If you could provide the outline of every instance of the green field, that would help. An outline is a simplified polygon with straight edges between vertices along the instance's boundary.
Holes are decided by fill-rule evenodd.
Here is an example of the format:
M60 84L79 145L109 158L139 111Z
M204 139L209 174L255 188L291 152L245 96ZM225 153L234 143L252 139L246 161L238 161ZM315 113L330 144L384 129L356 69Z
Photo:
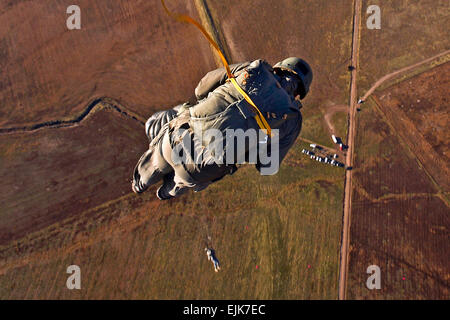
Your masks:
M130 195L64 221L2 248L3 269L14 266L0 277L0 297L5 298L61 298L226 299L335 299L337 294L338 263L341 223L341 207L343 188L343 170L314 163L299 153L302 146L299 142L289 155L277 176L261 177L253 168L245 168L211 187L208 193L193 194L169 203L157 203L150 192L142 197ZM82 272L82 290L76 292L65 289L65 268L72 264L80 265ZM203 250L209 234L223 269L216 275ZM24 257L30 257L31 262L19 267Z

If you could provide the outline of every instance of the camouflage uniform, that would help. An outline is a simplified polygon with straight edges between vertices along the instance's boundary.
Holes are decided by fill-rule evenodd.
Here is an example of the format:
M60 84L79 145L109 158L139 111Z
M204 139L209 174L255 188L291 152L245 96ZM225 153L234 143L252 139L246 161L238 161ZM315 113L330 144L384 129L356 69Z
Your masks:
M204 189L211 183L219 180L228 174L233 174L237 169L236 164L218 164L214 157L224 159L227 151L225 147L222 154L213 156L209 153L208 146L211 142L212 136L202 135L201 141L195 137L194 132L204 132L211 128L219 130L225 135L225 129L252 129L259 130L255 117L255 111L227 78L227 74L224 67L207 73L195 88L195 93L198 103L193 106L186 105L178 106L173 109L155 114L147 121L146 131L150 141L150 149L154 150L152 157L156 163L166 162L169 166L160 169L164 173L164 183L158 191L158 198L165 199L183 194L189 187L197 191ZM301 103L283 89L271 66L263 60L231 65L231 70L240 86L249 96L265 117L271 128L279 130L279 164L281 162L300 133L302 121L302 117L300 111ZM192 155L185 163L177 164L173 162L170 156L176 147ZM180 141L191 141L193 148L187 151ZM195 161L194 150L202 157L202 161ZM255 168L260 171L264 165L258 160ZM246 151L250 148L256 146L247 146Z

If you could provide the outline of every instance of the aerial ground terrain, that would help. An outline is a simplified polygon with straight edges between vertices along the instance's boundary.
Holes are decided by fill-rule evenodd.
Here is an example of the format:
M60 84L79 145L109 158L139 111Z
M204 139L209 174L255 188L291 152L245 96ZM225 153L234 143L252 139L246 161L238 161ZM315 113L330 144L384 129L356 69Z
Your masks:
M449 137L448 133L450 46L448 3L440 0L394 1L367 0L237 1L200 0L190 1L166 1L171 10L193 16L213 35L231 64L261 58L273 63L291 55L305 58L314 69L314 82L302 110L304 120L301 134L276 175L264 178L250 165L199 193L193 193L162 203L155 196L156 186L140 196L131 192L131 174L135 163L148 146L143 124L152 113L192 99L195 86L206 72L221 66L207 41L195 27L177 22L166 15L159 1L80 0L82 30L68 30L66 26L68 0L0 2L0 249L0 299L427 299L448 299L450 282ZM347 170L312 161L300 151L315 142L338 154ZM376 4L381 8L381 30L366 29L367 6ZM367 266L378 265L381 270L381 290L370 290L366 288ZM81 266L81 290L67 290L67 266ZM216 274L204 251L205 245L213 245L221 264L222 270ZM329 135L336 134L350 146L346 152L338 151ZM360 106L355 102L362 96L366 102Z

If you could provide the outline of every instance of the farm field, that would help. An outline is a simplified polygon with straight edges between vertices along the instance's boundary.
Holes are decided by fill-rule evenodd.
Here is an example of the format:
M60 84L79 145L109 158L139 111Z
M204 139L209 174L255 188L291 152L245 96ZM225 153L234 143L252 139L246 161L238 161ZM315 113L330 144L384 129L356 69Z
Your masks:
M445 299L449 297L448 281L450 276L449 261L448 229L450 225L450 212L448 202L448 187L438 183L446 179L442 174L448 167L433 168L440 163L424 162L421 151L432 149L427 138L417 133L412 141L409 134L417 128L422 132L421 125L426 128L430 122L438 118L439 110L444 110L449 95L441 91L448 79L447 73L448 65L442 65L413 78L404 81L377 94L366 103L359 116L357 130L355 167L350 242L349 276L347 297L351 299ZM366 268L371 265L378 265L382 273L382 290L367 290L364 279L367 279ZM420 110L413 116L409 116L413 108L412 101L416 104L419 99L423 103ZM438 141L439 124L432 133ZM410 121L420 117L422 122L412 125ZM441 179L433 179L434 172L441 174ZM401 112L403 104L406 108L407 116ZM429 90L421 87L425 85L425 80Z
M379 79L385 75L411 65L449 49L450 31L448 27L448 2L444 0L387 0L362 0L362 16L370 16L365 13L369 5L378 5L381 10L381 29L369 30L365 25L365 19L363 18L361 29L361 36L359 50L358 85L360 97ZM424 68L416 68L413 72L420 73L430 66L424 66ZM397 77L394 82L403 78Z
M201 299L247 298L264 299L313 299L318 298L335 299L337 292L337 261L339 253L340 221L343 171L327 166L319 167L300 153L303 144L297 143L278 176L262 177L252 168L243 168L234 175L210 187L209 193L189 194L189 198L184 197L168 203L158 202L153 195L155 189L141 197L128 195L66 219L1 247L0 254L0 297L5 298L84 298ZM76 292L65 289L66 269L69 264L79 264L84 273L83 290ZM221 273L215 274L202 251L209 235L222 265ZM237 188L243 192L236 193Z
M193 99L194 88L205 73L221 66L207 41L195 27L175 21L166 15L160 1L80 0L82 29L69 31L65 24L67 1L30 0L0 3L0 173L3 179L0 196L0 299L339 299L448 299L450 275L448 233L450 226L448 100L450 57L447 0L349 0L223 1L217 0L165 1L171 11L189 14L214 33L231 64L261 58L273 64L289 56L300 56L309 62L315 74L310 93L303 102L301 134L287 155L277 175L261 176L249 165L198 193L191 192L171 201L160 201L155 197L156 185L140 196L131 192L131 175L136 162L149 144L142 125L150 114ZM327 153L337 153L347 170L316 162L301 152L312 143L322 145ZM67 266L75 264L81 267L82 290L67 290ZM368 5L381 6L381 30L368 30L365 25ZM367 290L367 269L371 264L380 266L382 290ZM222 269L216 274L205 253L205 246L214 247ZM351 143L350 151L337 151L331 133ZM368 96L367 102L356 106L357 98Z
M57 12L65 12L65 5L62 1L49 8L44 2L30 1L30 6L20 3L0 9L9 33L0 34L0 43L8 43L8 54L1 56L2 64L10 63L1 88L0 101L5 106L0 121L1 169L7 180L2 200L9 204L0 211L0 299L79 299L129 298L158 299L337 299L344 169L313 162L300 152L310 144L299 139L289 153L277 176L261 177L254 168L245 167L202 192L189 194L169 202L159 202L155 196L156 186L141 197L131 193L131 171L148 142L141 122L154 111L168 108L191 97L196 84L207 71L217 67L207 42L195 28L175 22L165 15L158 2L81 2L79 6L88 8L80 33L69 33L57 18ZM310 5L298 8L291 2L277 4L284 13L296 9L295 15L317 17L319 9L337 12L338 17L309 30L328 39L327 45L340 52L330 60L316 39L312 50L296 37L284 34L276 35L280 46L292 38L298 39L280 51L274 46L253 48L243 39L238 41L228 32L223 33L226 44L230 49L233 62L262 58L274 63L288 56L299 55L309 60L317 70L315 84L303 108L304 123L301 135L332 147L332 143L323 120L326 106L347 101L349 76L346 65L350 53L352 1L341 8L330 2L310 1ZM72 264L78 264L82 271L82 291L69 291L65 286L67 277L66 268ZM213 244L223 269L216 275L203 250L209 240ZM171 0L168 5L175 11L188 13L196 18L198 1L186 6ZM76 121L92 101L106 96L117 102L109 104L104 100L80 122ZM271 19L272 27L277 27L277 11L270 12L270 2L265 2L264 19ZM45 28L41 38L21 39L20 34L30 35L32 28ZM54 120L74 122L32 130L33 126ZM49 12L43 27L40 20L31 23L27 17L36 17L47 8ZM18 10L25 21L19 28L13 21ZM214 13L222 3L206 1ZM69 41L79 51L64 51ZM337 39L330 36L337 28L341 34ZM326 87L318 86L316 81L325 81ZM217 26L223 22L214 15ZM320 96L328 89L326 99ZM311 54L320 49L320 56ZM237 53L242 45L243 55ZM117 112L116 104L124 113Z
M65 120L74 118L81 113L90 102L101 97L114 98L145 118L155 111L186 101L192 96L198 80L208 71L216 67L208 44L197 30L169 19L158 1L138 1L81 0L76 2L82 12L82 25L80 30L68 30L65 24L67 1L62 0L48 1L5 1L0 4L0 77L0 127L18 127L58 119ZM196 8L193 2L171 1L171 6L176 10L186 12L198 19Z
M434 181L444 190L450 191L449 170L450 152L450 134L448 130L448 109L450 96L447 89L450 83L450 61L411 79L407 79L393 88L389 88L380 92L377 102L383 113L409 147L417 156L420 162L429 173Z
M110 105L100 102L86 119L76 125L57 128L48 127L33 131L5 134L0 137L0 154L1 160L0 173L4 182L0 187L0 201L2 205L0 217L0 244L23 237L28 233L47 226L60 220L97 206L105 202L122 196L130 192L130 177L135 160L145 151L147 144L143 138L143 124L123 115L112 109Z
M362 0L363 15L369 5L378 5L381 9L381 30L370 30L365 27L363 17L359 50L359 62L357 66L358 97L369 97L357 114L351 214L350 219L350 239L346 299L446 299L449 295L448 290L449 270L446 237L449 222L447 165L442 155L446 147L444 125L448 103L448 94L445 90L448 82L447 73L449 57L449 30L445 27L448 18L445 14L447 3L442 1L370 1ZM368 290L364 282L368 277L366 270L372 263L381 267L382 290Z

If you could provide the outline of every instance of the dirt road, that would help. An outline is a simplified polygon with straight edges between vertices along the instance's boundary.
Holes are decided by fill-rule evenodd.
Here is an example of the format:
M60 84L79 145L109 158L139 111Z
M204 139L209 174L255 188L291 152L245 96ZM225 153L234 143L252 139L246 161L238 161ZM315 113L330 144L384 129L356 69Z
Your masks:
M324 116L324 120L329 131L330 135L335 134L336 134L336 132L335 128L332 123L331 119L333 115L337 112L348 112L348 106L346 105L337 105L329 108L327 110Z
M358 57L361 10L361 0L355 0L353 31L352 50L352 65L356 67L351 73L350 109L349 112L349 128L347 142L348 148L346 156L346 163L347 167L351 167L353 162L353 149L355 133L355 124L357 88L356 82L357 76L356 72L358 65ZM340 269L339 276L339 288L338 297L340 300L344 300L346 296L346 283L348 267L348 255L349 237L350 221L352 188L351 186L352 170L346 170L345 185L343 223L343 229L342 233Z
M448 50L426 59L415 64L405 67L394 72L386 75L381 78L377 81L375 83L367 92L363 97L362 100L366 100L374 91L386 81L393 78L398 75L404 72L409 71L429 62L430 62L445 55L450 54L450 50Z

